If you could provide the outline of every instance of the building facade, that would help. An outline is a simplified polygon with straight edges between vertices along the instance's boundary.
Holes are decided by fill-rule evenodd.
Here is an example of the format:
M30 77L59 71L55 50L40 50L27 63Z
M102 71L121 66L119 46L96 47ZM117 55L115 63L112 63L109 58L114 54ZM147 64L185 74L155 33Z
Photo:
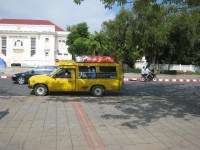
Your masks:
M6 63L8 67L14 64L19 64L23 67L31 67L43 65L54 65L56 59L63 60L72 60L72 55L68 52L66 44L66 39L69 32L66 32L62 29L53 23L47 20L35 20L13 19L0 19L0 56Z

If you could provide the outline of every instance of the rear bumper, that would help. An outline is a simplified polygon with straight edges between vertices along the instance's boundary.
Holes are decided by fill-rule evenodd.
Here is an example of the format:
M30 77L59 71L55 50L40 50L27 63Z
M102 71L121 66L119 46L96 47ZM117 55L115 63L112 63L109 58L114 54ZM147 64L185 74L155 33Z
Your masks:
M28 88L32 90L33 88L33 86L32 85L28 85L27 84Z
M17 81L17 77L13 77L12 75L12 81Z

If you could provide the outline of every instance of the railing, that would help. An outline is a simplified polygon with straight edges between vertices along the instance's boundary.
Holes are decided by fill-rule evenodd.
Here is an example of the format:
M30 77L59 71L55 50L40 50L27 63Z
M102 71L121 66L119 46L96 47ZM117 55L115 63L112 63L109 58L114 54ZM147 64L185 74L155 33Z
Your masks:
M174 64L161 64L157 65L157 63L155 67L157 70L174 70L186 72L190 71L191 72L199 72L200 70L200 66L190 65ZM142 69L143 66L146 66L146 63L143 63L139 62L141 63L136 63L135 65L135 69L136 68ZM150 67L150 69L153 69L154 68L152 64Z

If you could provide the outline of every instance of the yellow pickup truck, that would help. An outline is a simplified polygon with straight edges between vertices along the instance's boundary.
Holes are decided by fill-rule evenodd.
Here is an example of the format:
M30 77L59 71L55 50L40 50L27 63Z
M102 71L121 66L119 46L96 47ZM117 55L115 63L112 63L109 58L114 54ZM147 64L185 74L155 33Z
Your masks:
M33 90L36 96L43 96L48 94L50 92L65 92L69 91L86 92L90 92L95 96L103 96L105 92L105 91L114 90L119 90L122 86L123 79L122 66L120 63L112 62L84 62L64 61L58 61L57 64L60 67L55 71L53 72L49 75L39 75L33 76L29 79L28 83L28 87L31 91Z

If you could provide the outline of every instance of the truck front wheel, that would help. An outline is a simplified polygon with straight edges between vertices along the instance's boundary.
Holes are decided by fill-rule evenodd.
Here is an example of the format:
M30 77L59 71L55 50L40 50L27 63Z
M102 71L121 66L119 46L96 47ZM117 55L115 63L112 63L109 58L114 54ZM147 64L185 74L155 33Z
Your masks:
M37 96L43 96L47 95L48 90L46 86L42 84L39 84L35 86L34 91Z
M93 96L95 96L99 97L104 95L104 91L105 92L103 87L99 85L97 85L92 88L92 92Z

